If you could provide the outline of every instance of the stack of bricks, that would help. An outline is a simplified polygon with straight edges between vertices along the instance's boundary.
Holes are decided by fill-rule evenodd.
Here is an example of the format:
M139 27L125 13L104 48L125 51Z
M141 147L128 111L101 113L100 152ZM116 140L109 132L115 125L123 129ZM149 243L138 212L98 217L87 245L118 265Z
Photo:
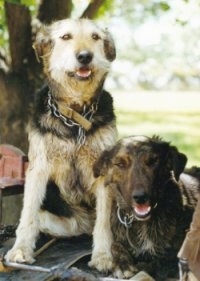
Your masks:
M3 214L3 198L6 196L12 195L16 195L22 193L23 193L25 174L28 164L28 160L24 153L19 149L11 145L5 145L0 145L0 223L1 225Z

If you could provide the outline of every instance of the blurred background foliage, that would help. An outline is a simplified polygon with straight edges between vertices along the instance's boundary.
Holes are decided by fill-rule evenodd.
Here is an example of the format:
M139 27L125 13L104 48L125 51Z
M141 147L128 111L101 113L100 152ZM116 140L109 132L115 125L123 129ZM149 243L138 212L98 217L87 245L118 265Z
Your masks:
M107 12L109 22L112 21L113 32L116 37L116 41L118 45L118 59L115 65L115 82L120 86L128 88L150 89L159 90L199 90L200 52L200 0L170 0L166 1L152 0L148 1L146 0L136 1L126 0L126 3L120 0L115 0L114 9L112 13L112 19Z

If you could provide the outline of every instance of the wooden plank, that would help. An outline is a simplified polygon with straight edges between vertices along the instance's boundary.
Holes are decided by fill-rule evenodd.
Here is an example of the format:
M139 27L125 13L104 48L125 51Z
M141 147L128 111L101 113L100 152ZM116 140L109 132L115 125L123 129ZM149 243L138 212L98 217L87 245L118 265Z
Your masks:
M83 236L66 239L62 239L58 240L49 248L40 255L38 256L34 266L36 266L48 269L54 269L49 272L33 272L30 270L17 270L10 272L0 272L0 281L19 281L24 280L39 281L43 281L53 276L55 271L61 273L69 268L78 261L84 257L89 257L91 253L92 246L92 242L91 237L84 235ZM8 250L7 246L2 249L0 247L0 254ZM87 268L87 262L82 264Z

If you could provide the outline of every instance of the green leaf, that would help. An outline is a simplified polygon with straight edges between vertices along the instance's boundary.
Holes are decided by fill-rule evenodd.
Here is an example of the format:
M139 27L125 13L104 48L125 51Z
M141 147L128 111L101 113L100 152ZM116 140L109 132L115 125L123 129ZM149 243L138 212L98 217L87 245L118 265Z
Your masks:
M97 18L102 16L106 14L106 12L110 11L108 12L112 11L114 3L114 1L112 0L105 0L103 4L97 11L95 17L97 17Z
M21 0L9 0L9 2L16 4L21 4Z
M21 0L21 4L28 6L35 6L36 4L36 0Z
M4 4L3 0L0 0L0 10L4 8Z
M160 2L159 7L160 5L160 7L163 11L167 11L170 10L170 6L165 2Z

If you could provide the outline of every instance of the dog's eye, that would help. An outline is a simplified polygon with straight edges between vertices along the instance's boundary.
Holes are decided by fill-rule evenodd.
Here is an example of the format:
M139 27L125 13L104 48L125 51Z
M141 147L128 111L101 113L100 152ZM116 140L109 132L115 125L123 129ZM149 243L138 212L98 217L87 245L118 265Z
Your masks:
M117 167L121 169L124 169L128 167L128 162L127 162L123 159L119 159L121 160L116 160L113 164Z
M119 156L121 157L115 157L117 158L113 159L113 165L121 169L128 169L130 167L131 163L131 162L128 156L127 157L123 156L124 157Z
M96 41L102 38L96 33L92 33L92 39L96 40Z
M114 165L120 168L124 168L124 163L120 162L115 162Z
M64 40L68 40L72 39L72 35L69 33L64 34L63 36L59 37Z
M153 156L147 160L146 163L149 167L150 166L155 165L158 161L159 158L157 156Z

